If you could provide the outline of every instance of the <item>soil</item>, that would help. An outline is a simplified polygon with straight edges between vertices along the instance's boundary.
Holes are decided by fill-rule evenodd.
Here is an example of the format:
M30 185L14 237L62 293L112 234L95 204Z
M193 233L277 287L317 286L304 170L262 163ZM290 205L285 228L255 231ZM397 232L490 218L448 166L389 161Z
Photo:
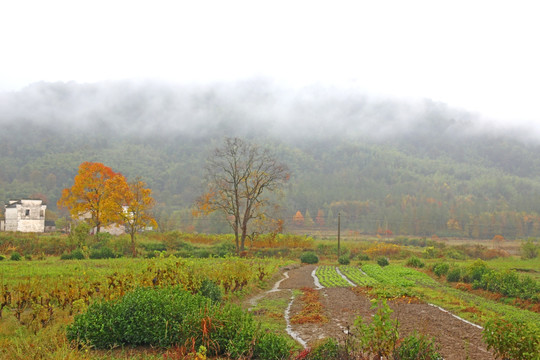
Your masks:
M482 330L453 316L453 315L438 308L415 299L403 299L396 301L388 301L389 305L394 311L391 317L398 318L400 336L405 337L415 330L434 338L440 349L440 353L445 360L458 360L467 359L486 360L495 358L487 349L487 345L482 341ZM375 312L371 307L370 297L360 288L324 288L318 290L325 314L329 321L322 324L310 324L292 325L292 331L310 346L327 337L344 340L348 327L352 325L357 317L361 316L368 322ZM292 289L300 289L304 287L316 288L311 272L316 268L313 264L300 267L287 269L288 278L279 283L279 290ZM303 305L300 300L295 298L290 309L290 318L299 312ZM279 296L274 292L270 292L263 296ZM290 296L290 291L285 292Z

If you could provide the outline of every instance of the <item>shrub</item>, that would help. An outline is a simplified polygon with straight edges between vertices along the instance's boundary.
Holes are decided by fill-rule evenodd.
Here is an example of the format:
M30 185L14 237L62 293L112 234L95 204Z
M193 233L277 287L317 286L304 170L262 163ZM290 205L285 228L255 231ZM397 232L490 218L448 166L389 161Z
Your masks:
M324 243L319 243L317 246L317 252L320 254L327 256L335 253L336 255L337 253L337 245L330 244Z
M300 259L302 263L311 264L315 264L319 262L319 259L317 255L313 252L305 252L301 255Z
M75 244L80 247L85 246L87 241L89 237L89 233L91 229L90 225L83 221L72 227L69 235L69 239Z
M427 242L426 238L421 238L423 239L411 239L408 241L408 245L420 247L424 247L427 246Z
M71 254L73 259L80 260L82 260L86 257L81 249L76 249L71 252Z
M464 260L468 257L460 250L455 248L451 249L448 249L445 253L445 257L451 259L460 260Z
M540 358L540 329L537 325L514 321L508 321L497 318L489 320L486 324L482 334L484 340L488 346L488 350L493 350L496 358L511 359L515 360L536 359Z
M30 261L32 260L32 258L31 254L25 254L24 256L25 260Z
M85 258L85 256L81 249L76 249L69 253L65 253L60 256L60 259L63 260L73 260L71 259L81 260Z
M107 245L112 241L113 237L113 235L107 232L99 232L101 233L97 233L95 237L98 243L105 245Z
M439 249L437 249L433 246L427 246L422 253L423 257L427 259L431 259L436 258L442 256L442 251Z
M175 257L182 258L188 258L193 256L192 252L190 251L184 250L180 250L174 254ZM155 257L155 253L154 252L150 252L145 255L146 258L151 258Z
M92 249L90 252L89 258L92 259L103 259L114 258L118 257L110 248L106 247L103 247L99 249Z
M68 340L75 341L98 348L110 348L123 345L168 347L174 345L181 346L188 343L195 348L206 347L210 356L218 356L222 355L232 358L242 358L252 353L255 358L279 359L287 357L290 350L287 340L271 333L265 333L249 314L236 305L228 305L222 306L199 294L194 295L178 287L173 288L138 288L116 301L93 302L86 312L75 317L74 323L68 326L66 330Z
M463 276L463 281L469 283L471 283L475 281L480 281L483 275L484 274L489 271L489 270L486 263L485 262L481 260L477 260L466 268L465 273L461 276Z
M144 250L151 252L156 251L166 251L167 249L166 245L164 243L156 242L154 243L142 243L141 246Z
M4 255L0 255L0 261L2 261L6 258L5 257Z
M214 251L217 256L220 257L226 257L224 256L235 254L236 250L235 244L231 242L227 241L223 241L216 246Z
M539 251L539 245L535 244L532 240L533 239L529 239L521 244L521 253L522 259L533 259L537 257L538 257Z
M18 252L13 252L10 257L10 260L15 261L19 261L23 258L22 257Z
M535 300L540 292L540 284L536 280L529 276L519 274L515 271L503 271L489 270L482 275L481 280L477 281L474 281L474 287L502 294L503 295L513 297L518 297L524 299L530 299Z
M286 337L278 335L272 332L262 332L258 340L255 344L253 350L254 358L259 359L265 359L278 360L287 359L290 357L290 353L291 347Z
M382 267L389 265L389 261L388 258L384 257L381 257L377 258L377 264Z
M254 256L259 258L276 257L278 258L287 256L291 253L291 249L287 248L266 248L268 249L263 249L257 250Z
M398 245L385 243L378 243L365 250L365 251L368 255L373 257L378 256L383 256L387 257L396 256L402 252L402 247Z
M303 359L310 360L336 360L340 359L339 354L339 345L335 339L331 338L327 338L321 343L312 348L309 352Z
M198 249L193 252L193 256L197 258L207 258L211 257L211 254L209 250L205 249Z
M422 334L419 335L415 332L403 340L398 347L394 350L393 357L394 360L443 360L442 356L438 352L438 346L435 344L433 339L428 338Z
M208 279L204 279L201 284L201 286L199 289L199 293L203 296L207 297L208 298L214 302L221 302L222 298L222 293L220 287L214 282Z
M504 258L509 256L509 253L503 250L499 249L486 249L479 257L483 260L489 260L494 259L500 257Z
M360 252L362 253L360 253L356 256L357 260L362 261L369 261L370 259L370 258L367 254Z
M73 258L72 254L70 253L64 253L60 256L60 260L72 260Z
M447 274L449 270L449 264L445 263L438 263L434 265L432 270L436 276L440 277Z
M393 311L387 304L386 300L382 300L380 305L376 299L373 299L371 309L377 309L376 313L373 317L371 323L366 324L361 316L357 317L354 323L354 327L358 332L359 336L358 341L359 348L363 351L371 355L377 355L377 358L389 358L395 348L399 338L398 331L399 321L389 318Z
M410 257L406 263L406 266L417 268L422 268L426 265L418 258L419 257L413 256L411 258Z
M452 268L447 274L447 281L450 282L459 282L461 279L461 269L459 268Z
M348 256L347 255L344 255L340 256L338 260L339 264L344 265L348 265L350 264L350 260Z

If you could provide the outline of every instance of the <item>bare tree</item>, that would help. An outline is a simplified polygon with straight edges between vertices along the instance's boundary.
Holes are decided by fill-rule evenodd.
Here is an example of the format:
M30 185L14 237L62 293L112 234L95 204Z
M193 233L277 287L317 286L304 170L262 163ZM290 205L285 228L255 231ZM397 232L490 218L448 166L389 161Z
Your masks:
M197 211L206 214L215 211L219 211L225 214L227 220L234 232L237 252L242 252L245 248L245 241L248 235L248 226L251 220L262 220L266 218L271 193L281 188L289 178L288 167L278 162L268 149L262 149L257 145L248 143L238 138L226 138L222 147L216 149L208 160L206 170L208 185L208 191L197 200Z

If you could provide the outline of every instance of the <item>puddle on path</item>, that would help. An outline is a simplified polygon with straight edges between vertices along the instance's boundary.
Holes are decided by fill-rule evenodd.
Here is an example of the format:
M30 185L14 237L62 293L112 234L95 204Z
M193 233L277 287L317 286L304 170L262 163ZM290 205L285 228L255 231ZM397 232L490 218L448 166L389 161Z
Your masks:
M312 271L311 276L313 277L315 286L317 290L323 289L325 287L321 285L318 278L316 274L316 271L318 267L317 267Z

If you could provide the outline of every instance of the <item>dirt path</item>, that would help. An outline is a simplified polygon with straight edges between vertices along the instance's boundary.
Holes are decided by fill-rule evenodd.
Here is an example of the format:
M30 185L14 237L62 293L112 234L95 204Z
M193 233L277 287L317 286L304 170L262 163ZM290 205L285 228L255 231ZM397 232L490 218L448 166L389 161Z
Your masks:
M464 359L487 360L495 359L493 355L487 351L487 347L482 340L481 329L465 322L434 306L424 303L413 303L390 301L389 305L394 311L392 316L398 319L400 324L400 336L406 336L414 330L432 336L440 347L440 352L445 360L460 360ZM329 337L344 339L347 327L353 324L357 316L361 316L366 320L371 318L375 311L370 309L371 305L369 297L359 291L355 291L351 288L326 288L318 290L325 314L330 321L323 324L312 324L292 325L291 330L309 346L322 339ZM316 288L312 274L316 267L312 264L287 270L287 277L279 285L278 290L309 288ZM295 298L290 305L289 316L293 316L301 310L302 302Z

